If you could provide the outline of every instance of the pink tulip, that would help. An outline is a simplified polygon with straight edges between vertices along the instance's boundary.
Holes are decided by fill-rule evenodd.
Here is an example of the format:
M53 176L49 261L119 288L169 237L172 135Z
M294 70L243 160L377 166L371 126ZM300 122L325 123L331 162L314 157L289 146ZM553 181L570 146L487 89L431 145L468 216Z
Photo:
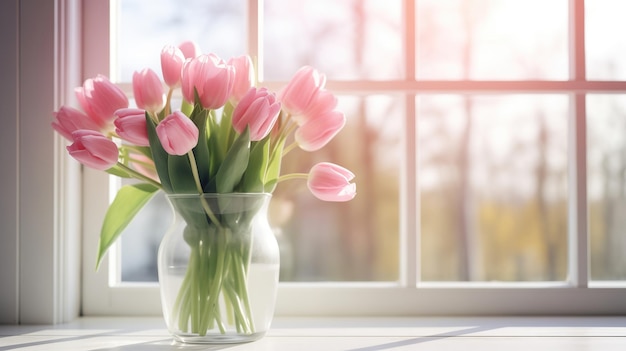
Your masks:
M155 113L161 110L165 105L165 93L161 82L157 74L153 70L146 68L139 72L134 72L132 81L134 97L138 108Z
M346 122L345 114L337 111L329 111L312 119L311 119L297 129L295 133L295 140L302 149L306 151L315 151L320 149L328 143L344 126Z
M65 138L72 141L71 133L77 130L84 129L98 131L99 127L97 123L83 112L74 108L67 106L62 106L58 111L54 113L55 121L52 122L53 129L55 130Z
M189 152L197 145L199 136L199 131L195 124L186 115L179 111L175 111L174 113L168 116L157 125L156 132L162 146L167 153L173 155L183 155Z
M161 65L163 77L165 82L168 86L173 87L177 86L180 82L181 78L181 73L185 57L182 51L178 48L171 45L169 45L164 47L161 53Z
M192 59L197 57L200 55L201 51L199 47L195 42L191 41L186 41L182 43L177 47L181 50L186 60L187 59Z
M234 67L235 71L234 85L230 100L236 105L250 89L250 88L254 86L254 71L252 62L249 56L245 55L234 58L231 58L228 62L228 64Z
M326 81L326 77L310 66L305 66L298 70L285 88L280 92L279 96L284 110L293 116L303 116L308 111L312 110L315 102L321 102L328 104L326 96L318 101L317 95L324 87ZM334 106L327 109L331 110Z
M202 106L207 109L216 109L224 106L230 96L233 89L235 70L232 66L228 65L217 56L213 54L202 55L185 63L183 68L182 79L182 90L183 96L187 102L194 103L194 87L197 92Z
M303 111L301 115L292 116L298 125L302 126L310 120L318 118L319 115L322 115L331 111L336 108L337 102L337 98L329 91L320 89L317 93L312 99L305 111Z
M116 164L118 159L118 149L115 143L98 132L90 130L77 130L72 133L73 143L67 147L69 154L79 162L89 167L99 170L107 170Z
M354 174L348 170L342 167L331 163L323 162L315 165L311 168L308 177L307 185L312 194L320 200L338 202L348 201L354 198L356 194L356 184L349 182L354 178Z
M117 118L114 122L116 129L115 130L119 137L129 142L138 146L149 146L149 141L147 131L146 118L145 111L140 109L127 108L116 111Z
M255 141L260 140L267 136L274 125L279 115L281 106L274 94L270 92L265 88L251 88L243 97L239 103L235 108L232 115L232 121L234 129L239 133L243 132L246 126L249 126L250 134L250 140Z
M122 90L116 85L111 82L104 75L99 75L95 78L86 79L83 86L76 88L75 92L78 100L83 110L97 123L100 128L108 128L115 118L114 112L119 109L128 107L128 99Z

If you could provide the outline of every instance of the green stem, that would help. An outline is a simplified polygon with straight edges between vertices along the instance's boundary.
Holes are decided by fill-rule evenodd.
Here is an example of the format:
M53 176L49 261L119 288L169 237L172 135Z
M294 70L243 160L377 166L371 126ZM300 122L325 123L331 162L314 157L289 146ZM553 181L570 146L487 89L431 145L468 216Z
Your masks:
M298 127L297 124L290 121L292 115L286 114L283 120L283 124L281 125L277 134L278 136L270 151L272 155L276 152L276 148L284 142L289 134L295 130Z
M216 236L217 244L216 250L217 258L215 269L213 272L213 279L209 288L208 307L209 311L208 316L213 315L215 319L219 312L218 299L222 286L223 279L225 274L224 266L225 258L225 253L227 246L226 242L228 238L227 231L229 229L219 229ZM220 322L219 324L221 332L224 328Z
M194 155L192 150L187 153L189 159L193 176L198 193L201 195L204 193L199 176L197 163ZM220 223L214 214L205 198L201 196L200 199L204 210L211 220L217 227L221 227Z
M281 137L286 138L293 129L293 126L295 123L291 121L291 115L286 113L283 119L283 122L279 131L278 135ZM288 131L287 127L290 127Z
M250 332L254 332L255 328L250 305L249 301L249 297L246 278L247 274L247 268L248 266L244 260L247 254L246 252L242 252L237 261L237 265L236 267L238 272L237 277L237 286L239 290L240 288L241 299L244 305L243 307L245 310L244 315L249 317L244 319L244 322L247 322L247 327Z
M307 179L309 174L307 173L289 173L291 174L286 174L279 177L277 181L279 183L283 181L285 181L295 179Z
M166 104L164 108L165 114L165 116L169 116L167 115L171 114L171 99L174 89L173 87L170 87L168 91L166 102Z
M283 149L282 157L283 157L287 154L294 149L298 147L298 143L294 141L294 142L289 145Z

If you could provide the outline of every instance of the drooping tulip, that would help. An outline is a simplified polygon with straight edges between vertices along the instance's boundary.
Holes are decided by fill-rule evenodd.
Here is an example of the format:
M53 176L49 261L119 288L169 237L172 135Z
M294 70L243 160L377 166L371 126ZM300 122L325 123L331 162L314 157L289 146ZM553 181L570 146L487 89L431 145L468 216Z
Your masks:
M312 103L320 90L324 88L326 77L310 66L304 66L297 71L288 84L279 94L279 98L282 104L284 110L293 116L301 116L310 108Z
M160 111L165 105L165 93L161 82L157 74L153 70L146 68L139 72L134 72L132 82L134 97L138 108L155 113Z
M120 109L115 113L118 118L114 121L116 132L120 138L138 146L149 146L149 141L147 131L145 111L140 109L129 108L125 109Z
M308 176L307 185L312 194L319 199L324 201L339 202L349 201L355 197L356 193L356 183L349 183L354 178L354 174L348 170L338 165L326 162L322 162L313 166L310 171Z
M254 85L254 69L250 57L246 55L241 56L229 59L228 64L234 67L235 71L234 85L230 99L235 106Z
M243 97L239 103L235 108L232 115L232 121L234 129L239 133L243 132L248 125L250 132L250 140L255 141L260 140L267 136L274 125L279 115L281 106L274 94L270 92L265 88L251 88Z
M168 116L156 126L156 132L162 146L167 153L171 155L183 155L189 152L197 145L199 136L199 131L196 125L186 115L179 111L176 111Z
M185 100L190 103L194 104L194 88L197 93L202 106L207 109L216 109L224 106L231 94L234 83L235 68L227 64L215 54L209 54L207 55L201 55L196 58L186 62L183 67L182 80L182 92Z
M181 51L186 59L192 59L200 55L201 51L199 47L196 42L190 41L185 41L180 44L179 45L178 47Z
M329 111L309 120L297 129L294 136L296 141L301 148L306 151L315 151L320 149L326 145L344 126L346 122L345 116L342 112L336 111Z
M90 117L81 111L77 109L67 106L62 106L58 111L54 113L55 121L52 122L53 129L55 130L68 140L72 140L71 133L77 130L81 130L82 129L98 131L100 126Z
M102 75L99 75L95 78L86 79L82 87L76 88L75 92L82 109L96 122L101 130L108 128L116 117L114 112L122 108L127 108L129 103L128 99L124 93L119 87L108 80L108 78Z
M162 74L165 82L169 87L174 87L180 84L183 64L185 60L185 57L183 53L179 48L172 45L168 45L163 48L160 55Z
M97 131L87 130L77 130L72 133L73 143L67 147L69 154L79 162L89 167L99 170L107 170L116 164L118 159L118 149L115 143Z

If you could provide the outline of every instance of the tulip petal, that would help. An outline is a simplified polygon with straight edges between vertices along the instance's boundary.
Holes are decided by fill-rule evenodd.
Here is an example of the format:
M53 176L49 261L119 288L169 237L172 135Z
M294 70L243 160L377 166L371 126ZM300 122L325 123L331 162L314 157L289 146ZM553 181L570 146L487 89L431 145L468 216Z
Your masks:
M348 170L340 166L326 162L321 162L312 167L309 174L307 185L312 194L321 200L326 201L340 202L352 200L356 194L356 184L349 182L354 178L354 174Z

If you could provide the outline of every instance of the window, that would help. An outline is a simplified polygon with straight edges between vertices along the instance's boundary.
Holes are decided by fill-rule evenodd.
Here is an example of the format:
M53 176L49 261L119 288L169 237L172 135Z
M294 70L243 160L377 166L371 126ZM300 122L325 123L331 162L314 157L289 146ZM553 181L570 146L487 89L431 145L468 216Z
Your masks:
M624 129L626 81L620 81L620 50L603 40L619 30L620 21L613 15L625 6L618 1L589 1L577 0L505 2L492 0L299 1L275 0L163 2L158 8L133 0L111 2L110 20L101 16L90 23L110 40L111 62L92 67L91 75L111 68L110 74L129 94L131 73L148 65L159 73L158 56L162 45L190 39L197 41L205 52L215 52L224 58L247 53L257 59L260 84L278 91L299 67L308 63L328 75L327 87L337 95L349 122L339 138L326 148L327 157L356 171L359 194L353 203L340 204L317 203L299 184L280 184L273 203L285 212L275 220L283 248L278 314L354 314L617 313L622 305L626 264L620 253L626 244L619 214L624 207ZM85 313L158 313L158 292L154 283L153 255L160 235L147 232L137 245L127 235L99 274L87 271L85 282ZM96 185L108 182L106 176L87 171L85 176L88 204L85 222L94 226L86 236L97 235L109 192ZM302 171L314 161L299 155L286 160L286 167ZM86 239L85 256L95 256L95 239ZM102 5L86 4L87 13ZM88 57L103 54L86 50ZM157 198L152 206L164 206ZM146 259L137 259L143 249ZM155 221L146 213L146 221Z

